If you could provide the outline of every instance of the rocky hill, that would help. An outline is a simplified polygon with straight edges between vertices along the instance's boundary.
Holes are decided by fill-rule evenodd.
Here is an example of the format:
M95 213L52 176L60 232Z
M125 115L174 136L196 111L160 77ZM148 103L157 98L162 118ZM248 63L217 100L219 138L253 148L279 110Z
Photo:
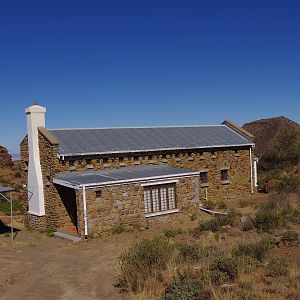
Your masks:
M13 163L12 158L7 149L4 147L0 145L0 166L4 166L6 167L13 166Z
M278 135L283 131L296 132L299 137L300 142L300 125L297 123L285 117L276 117L274 118L257 120L244 125L243 128L248 131L255 136L256 149L255 152L258 157L260 157L264 154L266 154L269 149L273 149L277 139Z

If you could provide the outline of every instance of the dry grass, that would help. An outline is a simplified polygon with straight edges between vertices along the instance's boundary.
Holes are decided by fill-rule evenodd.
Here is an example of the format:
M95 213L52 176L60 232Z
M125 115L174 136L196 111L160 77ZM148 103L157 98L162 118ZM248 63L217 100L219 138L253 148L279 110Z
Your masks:
M270 277L266 275L266 268L267 262L273 254L273 250L267 256L260 261L254 258L241 256L237 258L238 268L238 277L228 281L226 286L212 284L210 267L213 261L221 256L231 257L233 251L238 245L252 242L255 243L271 234L262 233L254 229L246 232L242 232L242 227L240 221L242 215L239 215L233 226L223 226L217 231L218 237L211 232L203 232L199 237L195 237L192 233L192 229L186 231L169 239L170 243L174 245L176 253L160 276L149 276L142 290L137 293L131 292L127 294L129 299L137 300L138 299L160 299L164 293L164 290L171 284L176 287L177 282L182 278L192 284L196 278L204 284L206 291L209 290L210 295L210 299L230 300L257 299L300 299L296 297L300 294L300 257L295 249L296 256L294 261L289 257L289 266L287 276ZM237 209L240 213L246 211L247 215L251 214L254 215L257 208L257 203L266 202L266 197L261 197L252 202L247 199L247 205ZM202 249L200 253L191 252L186 256L192 259L186 259L180 255L180 249L179 244L186 245L193 245L197 248ZM282 256L286 256L293 248L281 245ZM281 235L285 228L275 229L272 233L273 237ZM211 247L216 250L209 253L211 255L206 255L201 252L206 247ZM300 224L294 224L293 229L300 233ZM186 295L182 299L200 299L198 298L188 297ZM173 300L181 299L177 294ZM194 227L196 227L198 222L194 222Z

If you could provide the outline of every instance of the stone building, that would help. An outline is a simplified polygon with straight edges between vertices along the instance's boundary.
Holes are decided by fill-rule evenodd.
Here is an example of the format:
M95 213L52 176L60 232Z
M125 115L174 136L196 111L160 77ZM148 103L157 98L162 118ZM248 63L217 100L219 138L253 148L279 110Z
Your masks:
M202 201L208 199L215 201L228 201L235 197L254 193L256 185L256 164L253 154L254 144L252 135L232 122L226 120L222 125L203 126L150 127L132 128L55 129L45 129L45 108L35 104L26 109L28 134L21 143L21 159L23 163L23 180L27 186L28 196L26 222L28 226L38 229L53 228L75 232L81 237L111 232L117 226L140 228L161 220L170 221L182 213L198 211Z

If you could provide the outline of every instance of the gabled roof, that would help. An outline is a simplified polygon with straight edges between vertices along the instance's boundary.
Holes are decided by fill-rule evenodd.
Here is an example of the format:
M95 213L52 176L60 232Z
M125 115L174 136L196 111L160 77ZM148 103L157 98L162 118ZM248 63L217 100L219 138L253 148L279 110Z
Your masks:
M189 169L183 168L175 168L168 165L148 165L146 166L138 166L115 169L101 170L83 171L65 172L57 174L53 181L56 185L57 184L77 189L84 186L97 186L110 185L142 181L155 180L162 180L188 176L198 176L200 172L195 172Z
M229 147L252 146L253 142L243 134L237 130L226 125L222 125L204 126L186 126L164 127L114 128L73 129L49 129L50 134L53 135L58 142L58 154L62 156L77 156L84 155L133 153L140 152L160 151L169 150L188 150L206 148L220 148Z

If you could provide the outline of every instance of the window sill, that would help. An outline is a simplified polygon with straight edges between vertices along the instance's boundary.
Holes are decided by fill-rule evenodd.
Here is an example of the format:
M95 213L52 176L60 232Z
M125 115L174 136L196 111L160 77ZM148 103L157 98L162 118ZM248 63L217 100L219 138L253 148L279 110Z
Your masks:
M209 184L207 183L203 183L199 185L204 188L209 187Z
M228 180L224 180L226 181L221 181L222 186L223 185L227 185L230 184L230 181Z
M149 218L152 217L165 215L179 212L179 209L171 209L173 210L161 211L153 213L145 214L145 218Z

